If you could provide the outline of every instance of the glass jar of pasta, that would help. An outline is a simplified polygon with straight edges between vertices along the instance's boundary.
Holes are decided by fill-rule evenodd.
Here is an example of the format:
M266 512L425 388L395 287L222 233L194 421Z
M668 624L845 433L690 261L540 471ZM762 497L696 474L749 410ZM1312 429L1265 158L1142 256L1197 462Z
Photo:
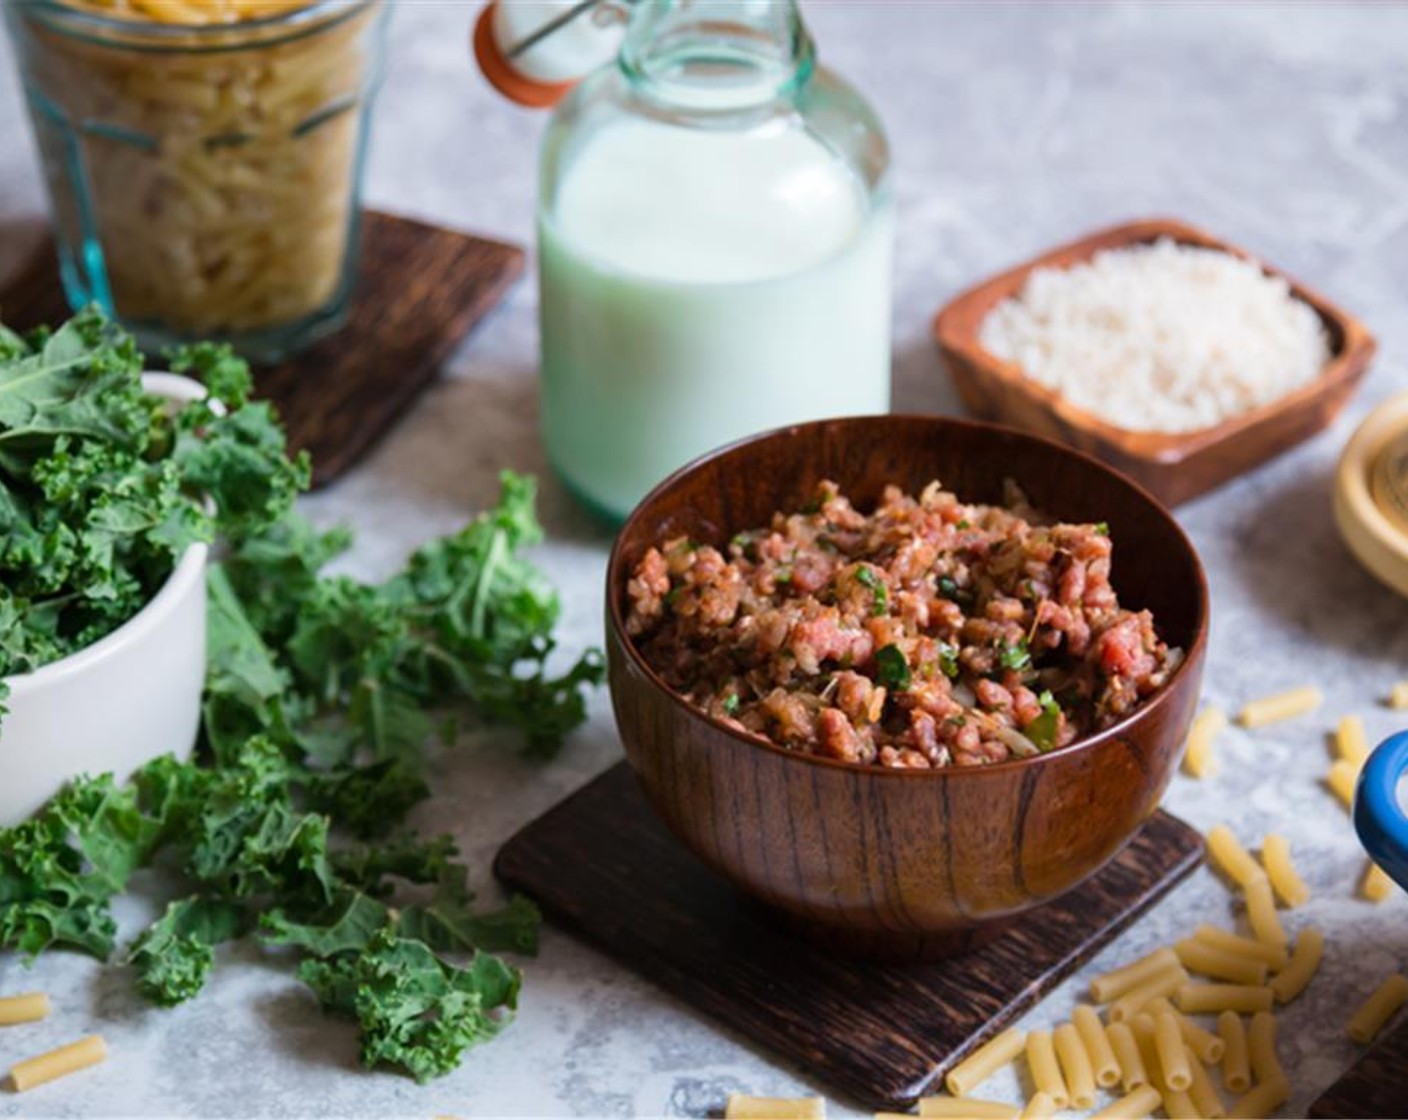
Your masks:
M370 107L382 67L387 8L377 0L9 0L2 5L18 52L33 125L47 178L66 297L75 308L95 301L117 316L149 348L197 337L224 337L251 359L275 362L342 323L350 300L358 235L360 183Z

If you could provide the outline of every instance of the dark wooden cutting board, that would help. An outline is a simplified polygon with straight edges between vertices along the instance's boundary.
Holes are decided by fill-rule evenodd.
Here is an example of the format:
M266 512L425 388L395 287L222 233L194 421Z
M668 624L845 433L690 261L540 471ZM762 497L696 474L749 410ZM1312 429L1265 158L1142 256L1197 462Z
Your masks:
M293 450L309 450L313 460L315 488L331 482L355 464L395 422L436 375L456 344L497 305L524 269L525 253L519 247L375 211L366 211L361 224L362 245L350 316L344 327L283 364L256 370L256 393L274 402L283 418ZM16 330L60 321L70 314L60 283L54 244L47 239L0 295L0 319Z
M1094 878L967 956L934 964L879 964L832 956L784 928L766 908L747 899L699 864L658 821L628 765L622 762L527 826L501 848L494 870L504 882L536 899L551 918L587 938L685 1001L869 1108L902 1108L930 1090L953 1063L1018 1017L1143 913L1199 864L1204 846L1198 832L1165 812L1156 813L1119 857Z
M1408 1019L1380 1039L1340 1080L1315 1101L1310 1110L1309 1116L1331 1120L1357 1120L1368 1117L1408 1117Z

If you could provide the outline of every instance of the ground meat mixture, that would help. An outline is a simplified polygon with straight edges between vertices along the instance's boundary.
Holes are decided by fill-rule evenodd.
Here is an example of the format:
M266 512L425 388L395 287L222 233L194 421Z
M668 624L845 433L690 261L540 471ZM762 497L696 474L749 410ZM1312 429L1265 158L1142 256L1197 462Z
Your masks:
M724 551L680 537L648 550L630 575L626 628L642 655L670 687L715 718L794 750L851 762L913 768L984 764L1053 750L1119 720L1166 683L1182 656L1159 639L1150 613L1121 609L1110 581L1113 544L1103 524L1050 524L1010 482L1003 506L966 505L935 481L916 498L890 486L873 514L859 511L828 481L801 512L775 514L770 527L738 533Z

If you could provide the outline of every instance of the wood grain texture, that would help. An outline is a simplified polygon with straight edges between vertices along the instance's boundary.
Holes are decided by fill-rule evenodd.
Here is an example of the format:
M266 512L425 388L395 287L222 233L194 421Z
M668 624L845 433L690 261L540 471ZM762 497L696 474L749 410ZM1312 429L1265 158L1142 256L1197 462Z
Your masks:
M308 450L314 461L314 487L328 484L352 467L392 426L421 391L434 380L453 348L499 301L524 268L524 253L519 247L369 210L361 223L362 248L350 315L344 327L286 362L256 371L256 394L272 401L282 415L293 450ZM0 319L18 330L63 320L70 313L60 284L54 247L48 242L0 296Z
M1267 273L1285 278L1296 296L1315 309L1328 331L1332 357L1317 379L1274 402L1200 431L1173 434L1129 431L1117 427L1066 400L1054 390L1027 377L1020 366L1000 359L982 347L977 338L982 321L995 304L1020 292L1030 272L1038 268L1065 268L1088 260L1099 250L1149 243L1166 236L1182 244L1218 249L1251 261L1256 257L1196 227L1168 219L1151 219L1105 230L1051 251L965 291L938 312L933 328L945 365L961 398L974 415L1052 438L1092 454L1131 476L1171 506L1186 501L1285 451L1326 427L1345 405L1365 373L1376 350L1376 341L1361 322L1318 294L1273 267L1257 261Z
M1332 1120L1360 1120L1367 1117L1408 1117L1408 1019L1404 1019L1398 1026L1383 1037L1338 1081L1315 1101L1309 1112L1310 1117Z
M1001 428L948 418L888 416L826 421L791 428L736 444L669 479L642 502L617 537L607 575L607 648L613 706L626 753L663 820L697 857L741 889L789 913L814 936L862 955L915 959L965 951L1008 920L1075 887L1116 855L1157 806L1177 763L1197 701L1204 656L1207 607L1205 577L1191 545L1167 512L1138 488L1097 461L1050 442ZM865 510L891 482L913 493L938 478L964 501L1000 502L1005 479L1015 479L1037 507L1064 521L1107 521L1114 544L1113 583L1126 607L1151 609L1166 640L1187 655L1167 688L1122 722L1067 749L998 765L913 771L850 764L791 751L708 718L668 689L635 651L624 630L626 580L647 548L679 535L722 547L736 531L769 523L774 510L799 509L828 477Z
M1158 811L1121 853L1094 878L965 957L934 963L897 965L860 962L829 953L786 928L775 915L712 875L673 839L654 815L629 767L619 764L522 830L499 852L494 871L504 882L536 899L550 916L687 1002L798 1067L805 1074L870 1108L903 1108L932 1089L951 1066L1031 1007L1188 874L1201 859L1202 837L1177 819Z

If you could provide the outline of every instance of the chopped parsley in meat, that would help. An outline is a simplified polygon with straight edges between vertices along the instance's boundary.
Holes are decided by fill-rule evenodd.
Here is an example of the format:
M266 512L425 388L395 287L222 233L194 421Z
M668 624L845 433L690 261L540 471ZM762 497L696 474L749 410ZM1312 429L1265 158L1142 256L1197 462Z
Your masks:
M1059 749L1124 717L1166 683L1183 656L1160 639L1149 612L1123 609L1110 582L1114 545L1104 524L1055 524L1035 510L1012 484L1003 505L965 504L935 481L916 497L891 487L869 515L858 510L828 481L799 512L777 513L769 526L736 533L725 547L674 540L646 551L629 579L627 629L640 652L670 686L708 713L790 749L851 762L915 768L985 764Z

